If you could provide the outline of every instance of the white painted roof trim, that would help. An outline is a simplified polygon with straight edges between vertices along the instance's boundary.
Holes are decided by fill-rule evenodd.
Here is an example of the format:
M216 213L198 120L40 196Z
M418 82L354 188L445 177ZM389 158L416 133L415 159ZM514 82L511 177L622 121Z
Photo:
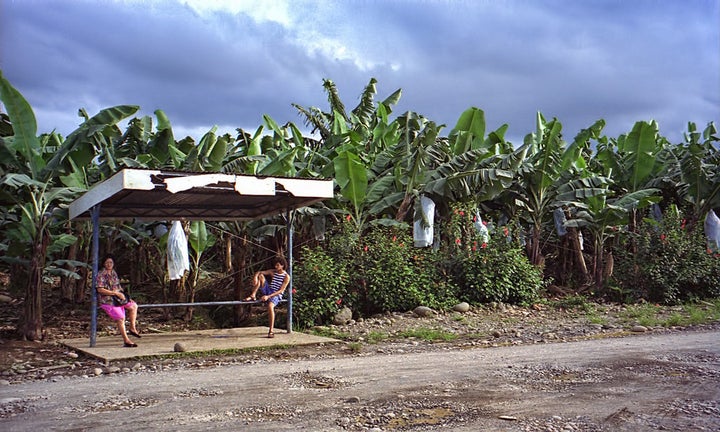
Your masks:
M275 181L281 185L294 196L299 197L312 197L333 198L334 194L334 185L332 180L326 180L320 181L316 180L310 181L302 181L308 179L280 178L276 178Z
M172 193L175 193L191 189L195 187L203 187L212 184L216 184L221 182L234 183L236 177L235 175L221 174L199 174L197 175L168 178L164 180L167 190Z
M161 174L160 170L144 170L124 169L100 183L94 186L69 206L69 218L72 219L79 216L107 198L124 189L143 190L151 190L156 187L152 182L151 176Z

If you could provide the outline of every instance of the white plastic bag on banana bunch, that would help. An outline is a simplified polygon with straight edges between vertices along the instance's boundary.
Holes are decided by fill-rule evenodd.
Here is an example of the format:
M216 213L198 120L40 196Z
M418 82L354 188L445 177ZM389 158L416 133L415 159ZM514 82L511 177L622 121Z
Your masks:
M705 219L704 226L705 233L707 238L708 248L711 252L716 253L720 253L720 219L713 210L710 210L707 215Z
M420 208L417 208L418 202L415 203L417 213L418 210L422 211L422 217L415 220L413 228L414 240L414 246L419 248L431 246L433 244L434 230L434 219L435 203L429 198L423 195L420 198ZM427 222L427 224L422 223L424 218Z
M188 250L188 243L182 225L179 221L174 221L168 234L167 251L167 263L169 279L174 280L182 278L184 272L190 270L190 266Z
M488 243L490 239L489 231L487 227L483 222L479 211L476 211L473 225L479 233L481 241L484 243Z

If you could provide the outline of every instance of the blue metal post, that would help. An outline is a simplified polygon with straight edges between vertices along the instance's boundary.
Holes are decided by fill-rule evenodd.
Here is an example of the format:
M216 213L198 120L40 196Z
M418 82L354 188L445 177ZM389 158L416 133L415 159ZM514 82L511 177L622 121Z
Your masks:
M97 322L97 309L98 303L96 285L96 280L98 272L99 239L99 224L100 204L96 204L91 210L91 218L93 227L92 240L92 258L91 305L91 317L90 340L90 347L94 347L96 344Z
M288 250L287 254L288 258L288 267L287 271L290 278L287 291L288 293L287 322L287 332L292 333L293 298L293 278L292 274L293 260L293 222L294 212L288 209L286 218L287 222L288 242L287 246Z

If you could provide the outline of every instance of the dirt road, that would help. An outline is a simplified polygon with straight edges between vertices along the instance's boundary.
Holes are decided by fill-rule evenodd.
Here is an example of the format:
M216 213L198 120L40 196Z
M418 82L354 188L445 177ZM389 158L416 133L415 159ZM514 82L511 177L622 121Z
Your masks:
M328 431L385 430L530 431L643 431L666 430L685 431L720 430L720 330L683 332L575 342L384 355L378 354L319 360L268 361L255 364L237 364L198 370L129 371L95 377L70 377L47 381L0 386L0 430L8 431L69 430L299 430Z

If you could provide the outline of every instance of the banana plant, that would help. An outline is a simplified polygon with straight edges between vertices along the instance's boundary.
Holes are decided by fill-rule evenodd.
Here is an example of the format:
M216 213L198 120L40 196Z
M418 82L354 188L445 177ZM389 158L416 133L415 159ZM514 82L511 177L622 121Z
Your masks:
M77 240L71 234L57 233L56 229L67 216L62 214L59 205L68 205L78 194L77 190L64 187L51 187L50 182L37 181L24 174L14 174L10 173L0 178L0 183L4 189L21 197L11 211L15 216L10 218L6 218L3 224L7 246L3 260L8 263L17 264L27 269L27 280L25 290L24 314L19 330L22 336L30 340L42 340L43 319L42 314L42 286L46 276L66 274L61 262L47 258L50 252L58 253ZM72 277L80 277L72 272Z
M329 112L324 112L318 108L307 108L294 104L301 114L305 116L306 124L313 127L313 131L321 135L321 143L306 147L317 152L313 159L314 171L326 178L334 178L338 189L334 205L347 215L355 226L359 236L372 218L369 211L374 199L382 198L383 188L373 187L378 175L373 169L377 159L382 152L398 143L400 126L395 121L389 122L389 115L392 111L392 106L398 102L401 93L399 89L381 102L375 102L376 81L373 77L364 89L357 107L348 113L338 94L336 87L331 80L324 80L323 85L327 93L330 106ZM394 223L388 219L376 223Z
M663 178L668 181L672 188L677 194L686 209L687 228L691 229L700 221L704 220L705 216L711 209L720 208L720 149L716 146L720 140L714 123L710 122L701 134L694 123L690 122L685 137L685 142L670 149L672 157L668 158L667 177Z
M520 216L529 222L531 228L527 243L528 256L531 262L536 265L541 265L544 260L541 250L541 241L544 221L548 219L551 212L557 207L555 203L558 187L572 179L574 172L565 168L578 164L580 156L574 147L568 147L561 135L562 125L557 119L547 122L542 114L538 112L536 116L536 132L526 136L522 148L526 155L516 172L516 179L509 191L509 200L520 212ZM594 127L598 130L602 129L603 123L597 123Z
M594 164L596 172L613 179L613 189L617 196L642 190L650 187L655 179L661 176L665 169L665 156L668 143L664 137L660 136L657 122L637 121L629 133L620 135L617 139L602 143L598 146ZM634 232L637 225L637 210L632 210L628 222L630 231Z
M202 254L216 243L216 238L208 232L207 227L204 221L191 221L190 226L188 240L190 247L190 254L192 265L190 276L190 290L188 302L194 302L201 270L200 265ZM191 321L193 313L193 308L187 308L185 317L186 321Z
M616 233L616 227L627 225L632 214L638 210L660 201L659 190L652 188L647 188L614 197L611 189L612 181L607 178L597 176L591 178L579 179L564 185L559 189L557 198L558 204L570 206L578 209L574 217L566 222L565 226L569 228L583 228L589 231L593 244L593 279L595 287L601 290L605 288L606 275L612 272L605 266L611 266L612 258L605 253L608 242Z
M4 239L13 238L16 244L7 250L16 256L29 256L30 260L25 267L28 277L25 286L25 311L19 330L28 340L39 340L42 336L42 276L46 266L46 254L53 240L68 243L70 237L54 234L53 230L58 220L56 215L63 205L79 195L82 189L75 187L62 187L61 178L69 179L69 171L79 167L82 160L94 157L92 143L103 138L104 134L118 122L138 109L133 106L120 106L104 110L92 118L88 118L62 142L56 139L40 139L37 135L37 122L31 107L21 93L10 84L0 72L0 98L7 110L7 117L12 127L12 135L5 134L0 140L1 153L11 157L1 162L5 167L0 182L0 203L6 206L5 216L14 222L9 224Z
M444 160L432 166L429 181L424 185L423 193L438 198L447 203L454 201L466 202L471 201L477 204L494 199L512 184L514 173L524 159L526 150L521 148L515 152L511 143L505 141L504 135L508 128L506 124L485 136L486 125L484 112L478 108L472 107L463 112L449 135L447 142L443 140L438 140L438 147L434 149L433 154L445 155Z
M387 149L376 158L372 171L380 173L370 187L370 194L373 204L370 210L373 214L389 213L392 209L397 222L406 221L406 216L414 204L418 203L421 195L428 196L436 202L440 213L449 211L450 203L456 201L485 201L495 197L510 185L513 179L512 145L504 141L505 125L485 136L485 125L484 112L477 108L470 108L463 113L447 139L438 136L444 125L438 125L422 116L408 112L393 122L399 125L399 139L396 145ZM427 220L427 216L415 204L414 221Z

